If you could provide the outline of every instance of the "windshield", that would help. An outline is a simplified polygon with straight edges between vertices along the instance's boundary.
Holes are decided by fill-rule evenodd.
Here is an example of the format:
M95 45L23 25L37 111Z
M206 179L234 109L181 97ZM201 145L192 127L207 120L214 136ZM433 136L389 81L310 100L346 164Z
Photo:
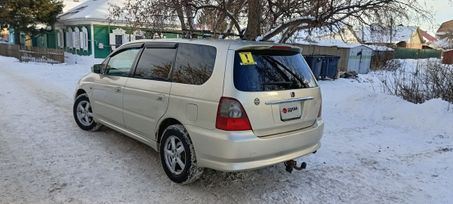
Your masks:
M300 53L287 51L263 50L257 51L238 51L235 53L234 74L234 83L236 88L241 91L273 91L308 88L317 87L317 84L309 67Z

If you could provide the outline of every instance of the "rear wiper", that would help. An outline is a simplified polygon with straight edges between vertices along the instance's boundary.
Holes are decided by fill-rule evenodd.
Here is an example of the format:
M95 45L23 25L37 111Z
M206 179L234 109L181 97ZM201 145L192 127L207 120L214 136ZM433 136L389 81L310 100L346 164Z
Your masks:
M279 66L285 70L291 75L298 81L301 82L299 83L305 87L303 88L309 88L309 84L304 80L299 78L296 74L293 73L291 69L277 60L268 56L263 56L263 58L269 62L270 62ZM290 82L287 83L294 84L294 81Z
M279 81L275 82L272 82L262 83L262 85L290 85L294 84L293 82L285 81Z

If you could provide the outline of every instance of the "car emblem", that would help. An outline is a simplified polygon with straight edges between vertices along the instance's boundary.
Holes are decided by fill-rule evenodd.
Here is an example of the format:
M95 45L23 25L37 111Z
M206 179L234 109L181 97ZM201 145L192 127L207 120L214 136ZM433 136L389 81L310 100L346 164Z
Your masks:
M287 108L283 108L282 111L282 112L286 114L287 112L288 114L288 109Z
M255 105L259 105L260 103L260 99L259 98L255 98L254 103Z
M295 95L295 92L291 92L290 96L291 94L291 98L292 96L294 99Z

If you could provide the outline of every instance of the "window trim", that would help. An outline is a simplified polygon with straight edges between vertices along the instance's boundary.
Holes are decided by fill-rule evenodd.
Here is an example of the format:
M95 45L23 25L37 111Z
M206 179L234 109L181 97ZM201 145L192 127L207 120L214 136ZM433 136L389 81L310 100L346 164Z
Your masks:
M104 62L106 62L101 72L103 75L110 76L114 76L116 75L110 75L108 74L108 70L106 66L109 64L111 58L120 53L127 50L139 48L139 52L135 58L131 68L127 76L116 76L118 77L131 77L135 71L138 61L138 60L143 52L144 48L143 49L144 44L142 43L132 43L134 44L130 44L124 45L120 47L110 54Z
M172 75L175 64L178 48L179 43L161 42L148 42L143 45L143 46L139 55L138 59L135 60L134 66L129 76L130 78L146 80L150 80L168 82L173 82L172 79ZM175 51L175 55L172 61L172 63L168 76L166 80L154 79L149 79L145 78L137 77L134 76L137 69L138 63L142 57L143 53L146 48L155 49L160 49L158 48L165 49L174 49Z
M169 80L173 83L188 85L197 86L202 86L206 84L212 77L214 73L215 67L218 57L218 50L216 46L203 44L191 43L177 43L176 47L177 51L175 55L175 57L171 71L170 70L170 75ZM191 84L187 83L175 82L173 79L174 71L176 68L176 60L178 56L179 50L181 44L192 45L205 46L214 48L215 52L215 56L214 63L213 65L211 74L208 79L201 84Z
M235 60L236 62L237 53L245 51L251 52L262 51L274 51L276 50L268 49L261 50L251 49L246 49L244 50L233 50L233 75L233 82L234 88L238 91L242 92L255 93L261 93L275 91L286 91L291 90L293 89L275 90L262 90L258 91L250 90L243 90L237 87L236 82L235 75L236 67ZM298 88L295 90L302 89L306 90L310 89L314 89L319 88L319 85L316 79L307 62L306 61L305 56L300 53L294 52L301 56L303 61L304 61L310 71L310 75L315 85L314 87ZM287 52L286 50L282 50L280 51ZM294 51L290 51L288 52L292 52ZM293 74L292 72L291 75Z

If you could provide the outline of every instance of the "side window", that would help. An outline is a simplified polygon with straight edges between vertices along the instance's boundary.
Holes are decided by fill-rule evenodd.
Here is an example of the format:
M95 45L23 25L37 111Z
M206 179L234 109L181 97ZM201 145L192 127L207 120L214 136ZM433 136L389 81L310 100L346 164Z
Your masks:
M173 64L174 59L176 53L176 49L154 48L146 48L142 54L139 61L135 72L134 77L147 79L164 80L168 80L170 71Z
M140 50L140 48L131 48L133 49L128 49L121 52L111 57L110 58L107 65L107 75L118 76L128 76L131 69L134 63L136 57Z
M174 82L188 84L200 85L204 83L209 79L212 74L214 66L216 55L216 48L211 46L190 44L179 44L176 58L175 67L172 76L172 81Z

